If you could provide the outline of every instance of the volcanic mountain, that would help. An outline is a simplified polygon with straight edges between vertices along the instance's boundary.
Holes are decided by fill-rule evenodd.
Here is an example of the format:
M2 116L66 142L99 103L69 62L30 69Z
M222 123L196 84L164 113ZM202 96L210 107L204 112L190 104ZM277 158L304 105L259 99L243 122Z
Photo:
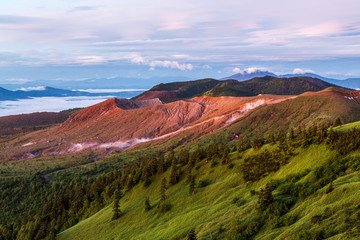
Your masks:
M146 146L162 143L174 141L180 142L184 139L192 140L221 131L233 132L243 135L267 134L270 130L285 129L296 127L300 124L309 125L315 123L319 124L332 121L339 116L346 122L360 120L360 91L351 91L340 88L331 87L318 92L308 92L298 95L262 95L246 97L216 97L202 96L166 103L158 99L140 100L118 99L114 98L81 110L73 114L62 124L58 126L28 134L13 141L0 157L18 159L24 154L28 156L53 155L82 151L88 149L110 152L116 149L126 149L138 144L147 142ZM310 78L301 80L314 84L308 86L322 88L328 84L316 81ZM272 81L267 79L254 79L251 81ZM251 91L256 92L255 87ZM295 79L286 81L297 81Z
M158 99L146 100L142 101L113 98L80 111L70 116L64 123L59 126L29 134L21 138L15 143L17 150L13 152L29 152L35 156L39 155L58 154L69 152L77 152L86 149L102 149L127 148L138 143L161 140L165 141L176 135L195 133L203 135L221 128L225 127L251 110L263 104L274 104L294 97L292 96L280 96L264 95L252 97L197 97L186 100L181 100L165 104Z
M257 77L247 81L228 80L224 81L220 81L212 79L204 79L195 81L183 82L179 82L157 85L133 99L141 100L157 98L167 102L183 99L191 98L197 96L211 96L215 97L222 96L235 96L239 97L248 96L255 96L259 94L293 95L297 95L309 91L319 91L329 87L336 87L336 85L328 83L317 78L305 77L279 78L271 76L267 76L263 77Z

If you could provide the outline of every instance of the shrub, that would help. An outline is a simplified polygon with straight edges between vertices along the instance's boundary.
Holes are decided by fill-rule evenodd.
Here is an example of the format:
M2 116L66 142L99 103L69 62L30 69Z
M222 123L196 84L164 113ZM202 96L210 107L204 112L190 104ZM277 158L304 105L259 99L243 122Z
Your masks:
M160 212L165 213L169 211L170 209L171 211L172 205L163 201L162 200L158 206Z

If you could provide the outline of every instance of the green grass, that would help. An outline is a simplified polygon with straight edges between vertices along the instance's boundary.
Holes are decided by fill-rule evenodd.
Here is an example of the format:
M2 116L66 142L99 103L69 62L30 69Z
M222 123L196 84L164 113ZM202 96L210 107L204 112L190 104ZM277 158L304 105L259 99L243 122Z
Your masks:
M356 121L358 122L354 122L339 126L334 128L334 130L342 131L346 131L354 128L359 128L360 126L360 121Z
M49 156L32 159L19 160L0 163L0 178L17 177L26 177L31 176L37 173L45 174L47 173L54 172L60 169L71 169L80 165L84 165L89 163L93 163L93 160L88 153L81 153L77 154L54 156Z
M184 180L168 189L166 202L172 205L171 210L162 214L156 207L159 201L159 188L162 177L169 175L169 169L164 175L155 177L149 188L144 188L141 183L127 193L120 201L121 210L125 213L118 220L112 221L112 205L108 206L93 216L81 222L69 229L59 234L59 239L90 239L184 239L189 229L195 228L199 240L217 236L220 225L229 230L231 219L235 216L240 216L245 219L254 214L257 197L249 195L252 189L258 190L271 180L283 178L290 174L298 173L316 168L335 156L335 152L331 151L324 145L312 145L309 149L298 149L298 155L292 158L290 162L277 172L270 174L258 182L251 184L246 184L243 180L240 173L240 167L242 160L236 158L237 153L232 153L232 160L235 165L233 169L229 169L225 166L219 165L213 168L201 161L199 170L195 172L197 179L197 183L202 180L210 181L209 186L197 188L195 196L190 196L188 184ZM325 195L325 187L319 190L314 194L294 206L286 215L297 216L298 220L290 226L273 229L265 225L255 239L293 239L297 232L307 229L314 229L321 228L311 223L311 217L317 214L322 214L326 211L331 211L334 215L324 220L321 227L330 225L339 220L344 218L344 209L348 207L355 207L358 203L358 189L360 185L359 172L348 172L350 173L337 179L334 183L335 191ZM144 211L144 197L149 197L151 203L154 207L148 212ZM246 203L240 207L232 202L237 197L241 199ZM249 150L244 155L256 154L259 150ZM340 239L344 236L340 235L331 239ZM341 224L333 228L342 228ZM268 145L263 148L273 148Z

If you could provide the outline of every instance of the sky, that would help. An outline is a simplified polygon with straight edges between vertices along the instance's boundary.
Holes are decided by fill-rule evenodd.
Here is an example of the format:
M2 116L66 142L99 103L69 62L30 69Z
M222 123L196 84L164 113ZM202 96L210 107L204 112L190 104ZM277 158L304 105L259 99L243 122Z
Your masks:
M190 0L175 1L169 0L50 0L13 0L2 2L0 6L0 84L13 84L17 86L34 83L39 80L45 80L49 83L81 81L91 79L116 78L119 85L135 86L134 79L139 78L148 79L174 77L182 77L188 79L197 79L205 77L220 78L250 69L258 69L267 70L278 74L310 72L333 78L342 79L360 76L360 0L304 0L300 1L270 0Z

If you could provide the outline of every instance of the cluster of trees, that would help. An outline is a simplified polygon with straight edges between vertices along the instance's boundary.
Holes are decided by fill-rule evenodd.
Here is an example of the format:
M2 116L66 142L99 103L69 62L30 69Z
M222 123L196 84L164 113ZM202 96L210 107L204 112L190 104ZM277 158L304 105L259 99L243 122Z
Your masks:
M145 187L150 186L152 177L157 174L161 174L170 168L172 177L169 181L170 185L178 182L182 176L182 168L192 169L196 163L204 159L206 150L198 148L190 154L188 150L183 150L176 156L172 150L166 157L162 155L150 157L144 160L130 163L126 166L101 175L96 177L87 176L85 177L71 177L60 182L54 181L51 185L39 174L27 179L11 178L1 181L2 189L0 192L0 206L4 214L0 218L0 239L55 239L56 234L74 225L78 222L92 215L107 205L113 203L113 220L121 217L122 213L119 201L123 194L130 190L137 184L141 184ZM195 177L193 175L189 184L192 194L195 193ZM161 198L165 199L167 186L165 189ZM168 184L166 179L164 185Z
M97 176L81 176L65 179L61 182L55 181L51 184L47 183L40 174L27 179L11 178L1 181L2 191L0 191L0 207L3 213L0 217L0 239L55 239L56 234L74 225L78 222L92 215L107 205L113 203L113 220L121 217L122 213L119 201L124 194L138 184L148 187L151 183L154 176L161 174L170 169L169 179L164 178L160 186L159 201L164 204L160 206L165 212L170 208L165 203L168 188L177 183L186 176L190 195L195 195L197 183L194 170L202 164L209 164L213 167L220 164L232 167L230 155L231 150L226 143L220 144L211 144L204 148L199 147L190 153L186 148L177 153L171 151L166 155L151 156L141 161L132 162L125 166ZM294 155L294 147L306 147L314 143L326 142L330 148L336 150L342 155L360 149L360 130L354 129L344 132L335 131L328 126L318 126L314 124L308 128L300 126L296 129L290 129L286 135L282 130L276 134L272 133L265 137L258 136L250 140L240 137L237 146L237 150L239 154L250 148L259 149L266 143L276 145L273 151L260 151L252 156L244 159L241 169L244 180L249 181L257 181L268 173L276 171L283 165L287 163L289 158ZM290 199L287 203L279 202L275 197L271 200L267 186L259 195L259 205L263 215L276 216L280 219L273 223L274 227L289 224L292 220L282 218L282 214L296 201L305 198L319 189L329 184L340 174L350 167L355 170L360 170L360 159L348 157L341 161L336 161L315 171L318 179L315 183L298 183L294 180L271 186L272 189L278 188L279 193L286 196ZM233 233L248 232L244 236L250 237L261 228L264 217L261 221L256 220L248 222L241 222L241 226L237 226ZM144 206L145 211L150 211L152 207L149 199L145 197ZM332 191L333 185L328 188Z

